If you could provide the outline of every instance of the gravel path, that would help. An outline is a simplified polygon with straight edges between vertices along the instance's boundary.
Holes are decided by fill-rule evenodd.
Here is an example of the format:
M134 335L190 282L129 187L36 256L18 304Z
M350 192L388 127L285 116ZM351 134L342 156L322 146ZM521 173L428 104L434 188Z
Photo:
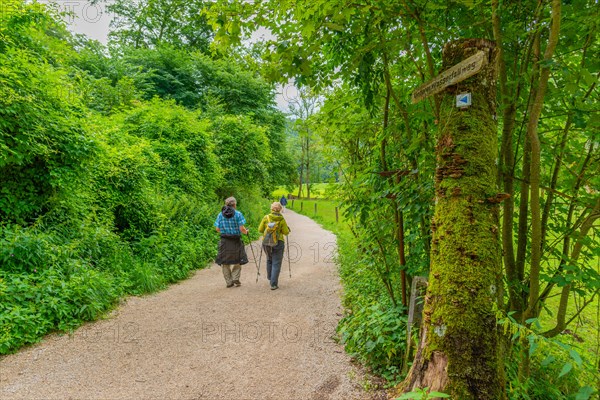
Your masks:
M226 288L220 267L216 265L198 272L191 278L155 295L130 298L107 319L83 326L72 335L50 335L41 343L0 359L0 399L300 399L369 399L372 395L360 389L361 372L352 365L341 347L331 339L341 314L339 295L340 286L332 256L335 249L335 237L308 218L288 210L284 214L292 230L291 241L292 278L289 277L287 258L280 277L280 290L271 291L267 282L264 256L259 282L255 284L256 268L253 262L243 267L241 288Z

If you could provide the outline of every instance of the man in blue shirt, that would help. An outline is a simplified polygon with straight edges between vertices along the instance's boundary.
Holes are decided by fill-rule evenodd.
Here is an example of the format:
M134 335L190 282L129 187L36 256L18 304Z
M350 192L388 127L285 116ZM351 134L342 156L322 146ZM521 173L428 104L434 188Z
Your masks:
M248 263L248 261L243 242L241 238L241 234L248 234L248 229L244 226L246 221L242 213L236 210L237 201L234 197L230 197L225 200L225 204L216 219L214 225L221 238L219 245L218 253L216 263L222 266L223 274L228 288L235 286L240 286L241 265Z

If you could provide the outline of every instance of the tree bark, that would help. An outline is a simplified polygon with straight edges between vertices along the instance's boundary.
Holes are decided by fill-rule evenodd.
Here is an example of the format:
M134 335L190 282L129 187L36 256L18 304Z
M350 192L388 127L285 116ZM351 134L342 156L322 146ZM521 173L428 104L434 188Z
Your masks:
M446 45L443 52L443 64L446 69L479 51L484 51L490 62L477 74L446 90L450 95L442 96L438 139L437 143L436 202L432 226L433 235L431 255L431 265L419 348L412 367L402 387L405 392L424 387L449 394L456 399L505 399L501 336L496 323L494 304L500 302L501 268L498 207L496 196L497 125L495 120L496 88L496 52L494 43L480 38L453 42ZM466 92L472 93L472 105L467 109L458 109L455 105L455 95Z
M509 310L522 310L522 298L520 286L520 279L516 265L513 241L514 201L514 184L513 177L515 164L513 150L513 134L515 123L517 96L511 96L508 80L508 74L503 48L503 38L499 13L499 0L492 0L492 8L493 14L492 18L494 35L498 50L498 65L499 85L501 98L503 127L499 163L499 173L498 184L503 183L503 192L511 195L503 202L502 225L502 241L504 268L508 282Z
M310 199L310 154L309 152L310 140L309 138L310 132L307 133L306 142L306 175L307 199L311 200Z
M542 66L539 83L528 124L527 133L532 146L531 175L530 195L531 199L531 262L529 280L529 293L528 306L524 313L525 320L537 314L540 285L539 279L541 266L541 251L542 239L541 212L539 195L541 179L541 145L538 133L538 126L550 72L550 68L547 64ZM548 43L544 55L544 63L551 61L559 38L561 11L561 0L552 0L552 18Z
M301 146L302 150L302 156L300 164L299 179L299 186L297 198L301 198L303 190L303 180L304 160L304 146L302 142Z

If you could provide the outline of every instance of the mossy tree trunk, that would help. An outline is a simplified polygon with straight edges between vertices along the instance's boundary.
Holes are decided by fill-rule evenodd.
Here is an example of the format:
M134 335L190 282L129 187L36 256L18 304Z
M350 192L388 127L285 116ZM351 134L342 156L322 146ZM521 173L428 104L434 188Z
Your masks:
M455 41L446 45L443 52L443 68L447 69L479 51L484 51L488 56L489 63L477 74L447 89L441 97L439 132L437 142L436 201L432 227L431 266L419 349L412 367L402 387L405 392L424 387L450 394L455 399L501 399L505 397L501 337L497 326L493 304L499 301L501 284L501 258L498 215L498 202L503 198L497 194L496 184L497 168L497 126L495 114L496 88L496 50L493 42L479 39ZM472 93L472 106L461 110L455 106L455 95L466 92Z

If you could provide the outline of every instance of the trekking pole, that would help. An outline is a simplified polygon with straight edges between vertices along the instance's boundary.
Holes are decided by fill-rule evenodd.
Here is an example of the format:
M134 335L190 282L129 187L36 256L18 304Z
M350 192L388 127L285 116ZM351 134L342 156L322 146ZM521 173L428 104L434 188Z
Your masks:
M289 234L287 238L288 257L289 272L289 276L291 279L291 268L290 251L290 245Z
M259 266L261 265L262 261L262 257L263 249L261 245L260 250L261 248L260 252L259 261ZM260 275L259 272L257 274L256 283L258 283L259 275Z
M256 280L258 283L258 277L260 274L259 269L259 265L257 262L256 258L252 244L252 242L250 238L248 233L246 233L247 236L249 241L249 245L251 249L251 253L252 252L256 267L257 267L257 280Z

